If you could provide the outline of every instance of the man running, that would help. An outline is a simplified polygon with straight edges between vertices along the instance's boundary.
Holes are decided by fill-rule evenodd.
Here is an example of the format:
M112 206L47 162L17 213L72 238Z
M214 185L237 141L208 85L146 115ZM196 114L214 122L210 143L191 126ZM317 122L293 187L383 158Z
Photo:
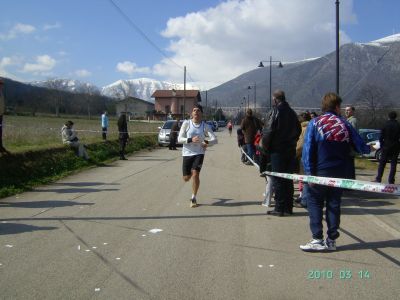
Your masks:
M203 110L201 105L197 104L193 107L192 114L192 119L184 121L181 127L178 138L178 143L183 144L182 152L183 160L183 164L182 168L183 172L183 181L188 182L192 177L192 193L190 207L194 208L198 206L196 197L200 184L199 174L203 163L205 151L207 147L217 143L217 139L212 130L206 122L202 120L202 116Z

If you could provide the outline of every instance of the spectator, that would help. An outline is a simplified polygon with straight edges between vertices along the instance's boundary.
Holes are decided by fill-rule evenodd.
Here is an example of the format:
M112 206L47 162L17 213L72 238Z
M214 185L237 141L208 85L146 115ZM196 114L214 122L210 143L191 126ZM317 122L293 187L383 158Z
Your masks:
M400 135L400 123L396 120L397 116L396 111L392 111L388 114L389 120L385 124L381 131L380 140L380 146L382 150L382 156L379 162L378 171L375 181L380 183L381 181L387 161L389 160L391 161L389 174L388 181L389 184L394 184L398 157L400 150L400 141L399 143Z
M307 127L303 149L302 156L305 174L324 177L344 178L346 174L346 170L345 166L347 162L351 144L353 144L358 151L364 153L369 153L370 149L363 141L357 132L350 124L340 117L340 107L342 100L339 96L334 93L327 93L322 100L322 115L311 120ZM304 251L331 251L336 250L336 239L339 237L340 213L342 189L334 187L312 184L308 183L307 207L309 212L310 226L312 236L312 240L304 245L300 245L300 249ZM323 226L322 222L324 205L326 205L327 239L323 240Z
M353 106L347 106L345 109L345 113L347 120L353 127L356 131L358 131L357 120L355 116L354 115L355 111L355 107Z
M292 174L295 168L296 150L296 144L301 132L301 127L296 114L286 100L285 94L283 90L278 90L273 93L273 98L275 105L268 115L266 125L263 130L262 145L263 151L270 153L271 163L271 168L273 172L288 173ZM293 215L293 196L294 192L293 181L278 177L273 177L273 186L275 190L275 209L266 213L277 216L283 216L286 214Z
M251 109L247 109L245 118L242 120L241 124L241 128L244 134L245 143L246 147L246 152L248 156L252 159L254 159L255 152L254 141L257 131L261 130L262 126L261 121L257 118L253 116L252 111ZM245 164L251 165L253 164L249 161Z
M308 124L311 119L311 115L310 114L306 112L307 113L302 113L299 118L299 120L301 123L301 133L298 141L296 147L296 158L298 166L298 170L299 174L304 174L304 168L303 170L301 159L305 135ZM303 183L302 181L299 181L299 197L295 200L294 205L297 207L306 207L307 191L308 188L307 183Z
M73 122L69 120L64 125L61 130L62 138L63 143L68 145L72 148L75 149L77 156L82 157L86 160L90 159L89 158L84 144L80 143L75 131L73 128L74 123Z
M4 83L2 79L0 79L0 153L10 153L4 148L3 143L2 135L3 129L3 116L5 112L5 101L3 91L3 87Z
M241 128L238 128L237 131L237 138L238 146L241 150L241 160L244 164L245 163L247 162L247 158L244 152L246 151L245 141L244 140L244 136L243 132Z
M176 146L178 134L179 132L179 122L178 117L174 123L171 128L170 137L169 150L177 150Z
M127 123L126 115L125 113L121 113L120 117L119 117L117 125L118 125L119 137L120 150L119 151L120 156L120 160L127 160L127 158L125 156L125 150L129 137Z
M106 140L107 138L107 132L109 124L108 116L107 115L107 111L104 111L104 112L101 116L102 135L103 140Z
M357 153L354 149L352 146L350 151L348 159L348 163L346 164L347 172L346 178L351 179L356 179L355 168L355 157ZM356 131L358 131L357 122L357 120L354 115L355 109L353 106L347 106L345 109L345 113L347 120L352 126Z
M311 119L318 117L318 114L314 111L313 111L310 113Z

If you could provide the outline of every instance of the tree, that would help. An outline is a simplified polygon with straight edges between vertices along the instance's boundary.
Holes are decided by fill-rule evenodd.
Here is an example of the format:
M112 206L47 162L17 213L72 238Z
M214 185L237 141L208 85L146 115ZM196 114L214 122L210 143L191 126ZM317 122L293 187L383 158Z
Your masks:
M366 123L370 126L375 127L379 124L379 119L385 118L388 110L393 107L393 103L388 99L387 94L382 88L369 84L368 84L364 87L363 87L356 99L357 99L355 103L358 108L366 112L364 116Z

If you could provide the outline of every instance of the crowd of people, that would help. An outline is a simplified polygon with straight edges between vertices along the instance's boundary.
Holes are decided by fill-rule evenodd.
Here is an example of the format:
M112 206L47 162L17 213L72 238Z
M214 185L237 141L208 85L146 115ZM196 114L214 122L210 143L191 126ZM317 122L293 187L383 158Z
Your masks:
M336 240L339 236L340 213L342 189L323 185L299 182L299 197L294 200L294 184L292 180L279 177L268 176L263 172L268 171L280 173L295 173L322 177L355 179L355 168L354 159L357 154L369 154L373 146L368 146L358 133L357 120L354 114L356 109L351 106L345 107L345 116L341 116L341 109L342 99L334 93L327 93L323 98L321 104L321 116L309 111L297 115L288 103L284 91L278 90L273 93L273 106L263 122L252 115L251 109L247 110L246 115L237 131L238 144L244 154L241 159L244 163L250 165L255 161L259 166L262 176L266 178L266 188L262 205L274 208L266 212L268 215L281 217L293 215L293 206L307 208L309 215L309 223L311 234L311 241L299 246L302 251L336 251ZM387 162L391 161L391 166L388 180L389 184L394 184L397 161L400 150L400 124L396 121L396 112L390 112L388 120L381 132L380 143L383 155L379 163L378 171L375 181L381 182L384 169ZM323 230L323 210L324 206L327 229L325 238ZM261 134L261 139L256 138Z

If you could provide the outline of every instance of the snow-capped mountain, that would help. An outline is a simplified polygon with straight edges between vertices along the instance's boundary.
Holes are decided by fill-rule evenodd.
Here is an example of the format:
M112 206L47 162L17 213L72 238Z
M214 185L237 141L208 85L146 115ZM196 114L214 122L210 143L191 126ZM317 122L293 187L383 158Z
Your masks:
M183 84L175 84L168 82L163 81L159 81L147 78L138 78L140 79L119 80L113 83L102 88L101 93L102 95L114 98L123 99L130 96L153 102L155 101L151 97L151 95L157 90L183 89ZM192 87L187 84L186 88L191 89Z
M89 94L96 95L100 94L100 89L96 86L92 84L76 80L68 79L52 79L44 81L35 81L30 83L31 85L53 89L70 92L75 93L84 93Z
M173 84L173 83L146 78L138 78L140 79L119 80L109 85L100 88L92 84L70 79L54 79L43 81L30 82L31 85L75 93L79 93L100 94L109 97L119 99L123 99L129 96L134 97L152 102L155 100L150 97L156 90L163 89L167 90L174 89L183 89L183 84ZM196 88L187 83L186 88L191 89Z

